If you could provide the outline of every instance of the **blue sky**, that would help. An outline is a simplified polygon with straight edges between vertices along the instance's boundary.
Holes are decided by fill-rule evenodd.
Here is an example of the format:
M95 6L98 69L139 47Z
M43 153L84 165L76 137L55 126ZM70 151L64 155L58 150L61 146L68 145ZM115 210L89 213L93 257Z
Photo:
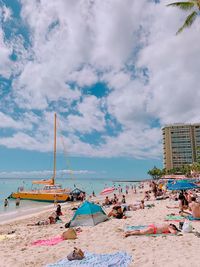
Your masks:
M0 0L0 151L1 157L0 176L47 177L52 168L53 126L54 112L58 117L58 175L62 176L63 172L71 174L71 168L77 177L116 178L147 178L147 170L155 166L162 167L162 141L161 128L166 124L180 122L191 123L200 121L199 107L198 72L200 65L198 39L198 20L191 29L175 37L175 32L184 20L185 13L165 6L170 1L150 1L146 0L134 1L106 0L86 1L82 0L72 1L50 1Z

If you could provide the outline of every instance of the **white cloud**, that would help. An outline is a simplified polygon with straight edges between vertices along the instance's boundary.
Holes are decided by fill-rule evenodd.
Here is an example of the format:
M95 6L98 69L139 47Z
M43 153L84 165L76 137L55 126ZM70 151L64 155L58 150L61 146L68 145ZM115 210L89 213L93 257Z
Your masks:
M6 78L10 78L9 77L11 73L11 67L10 69L11 62L9 58L9 57L11 54L11 49L5 44L4 39L4 34L1 28L0 29L0 61L0 75Z
M71 82L75 82L78 86L82 87L87 86L91 86L97 82L98 80L97 74L95 72L91 67L87 66L86 65L83 69L76 71L73 72L68 75L68 80Z
M22 120L19 119L17 120L14 119L8 115L4 114L5 113L0 112L0 126L1 130L3 128L20 129L29 129L29 131L32 127L30 123L30 120L28 120L28 121L24 119Z
M13 136L0 138L0 143L8 147L17 147L43 151L52 150L53 130L53 113L49 104L56 101L58 111L66 113L59 116L61 127L67 134L64 138L68 151L74 155L80 155L105 157L118 156L132 156L137 158L148 157L158 157L161 153L161 134L159 126L156 122L163 124L177 122L199 122L199 73L200 65L199 42L199 17L192 28L175 37L175 33L184 21L186 13L166 6L169 1L162 1L156 4L146 0L133 1L107 0L85 1L87 0L67 1L62 0L52 1L45 0L37 1L29 1L21 0L23 21L29 28L32 46L26 50L22 48L23 43L21 39L17 41L17 51L21 56L18 62L12 65L9 58L15 41L6 44L2 30L0 30L0 74L8 78L11 72L18 73L13 82L13 93L17 106L25 110L22 123L25 127L11 117L4 117L5 127L12 127L16 129L23 129L24 132L15 132ZM82 87L93 85L99 81L106 84L111 91L102 98L84 95ZM81 135L97 132L102 135L103 143L96 146L81 141L77 132ZM107 126L114 128L114 119L120 129L113 136L106 132ZM42 115L37 117L31 110L38 109ZM112 126L106 115L112 116ZM60 101L66 102L62 107ZM6 20L12 19L10 14ZM58 142L59 149L63 146ZM32 134L31 129L35 129Z
M68 116L68 120L66 123L69 128L69 129L73 129L73 131L78 131L84 134L85 133L89 133L95 130L100 132L104 130L105 124L105 117L104 119L105 114L100 110L101 108L101 100L100 100L93 96L89 96L84 98L82 102L78 104L77 109L79 113L79 115L70 115Z
M162 14L162 16L154 17L151 27L151 32L148 45L141 50L140 56L138 62L139 66L144 66L148 68L150 77L149 82L148 89L151 95L148 102L148 111L155 117L159 118L162 124L177 122L199 122L200 118L198 114L198 100L200 96L199 90L198 71L200 67L199 44L199 30L197 25L200 21L199 18L195 25L178 36L174 35L178 28L184 20L186 15L183 11L183 15L176 10L168 8L161 4L156 7L154 12Z
M3 22L5 22L11 19L12 13L11 9L5 6L2 6L2 8L0 12L0 17L2 17Z

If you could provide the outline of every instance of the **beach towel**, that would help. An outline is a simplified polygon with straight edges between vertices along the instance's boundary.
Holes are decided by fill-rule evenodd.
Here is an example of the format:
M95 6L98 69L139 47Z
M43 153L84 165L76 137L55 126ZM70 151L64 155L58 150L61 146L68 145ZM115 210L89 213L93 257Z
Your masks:
M31 243L32 246L52 246L57 244L63 241L64 241L63 237L59 236L55 237L49 239L43 240L38 240Z
M140 230L148 227L148 225L144 225L130 226L126 225L124 228L125 233L127 231Z
M184 216L176 215L167 215L165 219L165 221L174 221L179 222L183 220L184 219L186 218Z
M15 237L17 235L13 234L1 234L0 237L0 241L2 241L6 239L10 239Z
M84 252L85 258L81 260L78 260L70 261L66 258L63 259L53 264L50 264L45 267L69 267L67 266L74 267L80 266L85 267L128 267L131 261L132 257L125 252L120 252L109 254L98 254L94 253Z
M191 215L187 216L186 218L192 221L200 221L200 218L195 218Z

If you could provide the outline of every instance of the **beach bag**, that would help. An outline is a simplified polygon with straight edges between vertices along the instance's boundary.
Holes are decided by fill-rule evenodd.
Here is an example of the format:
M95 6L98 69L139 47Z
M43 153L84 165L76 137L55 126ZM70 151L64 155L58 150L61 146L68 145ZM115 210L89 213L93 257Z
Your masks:
M191 233L193 229L192 224L189 222L185 221L182 227L182 231L185 233Z
M72 228L69 228L67 231L63 232L62 236L64 240L72 239L76 239L77 237L76 231Z
M67 255L67 259L70 261L75 260L82 260L84 258L84 254L82 250L75 247L74 248L73 252L71 252L71 253Z

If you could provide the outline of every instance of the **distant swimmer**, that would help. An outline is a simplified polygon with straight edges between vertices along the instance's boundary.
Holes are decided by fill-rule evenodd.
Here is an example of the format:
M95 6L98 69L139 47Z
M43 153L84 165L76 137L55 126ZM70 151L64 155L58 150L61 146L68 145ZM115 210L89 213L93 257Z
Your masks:
M20 198L19 196L16 200L16 207L19 207L20 203Z
M9 205L8 199L5 199L4 202L4 207L8 207Z

